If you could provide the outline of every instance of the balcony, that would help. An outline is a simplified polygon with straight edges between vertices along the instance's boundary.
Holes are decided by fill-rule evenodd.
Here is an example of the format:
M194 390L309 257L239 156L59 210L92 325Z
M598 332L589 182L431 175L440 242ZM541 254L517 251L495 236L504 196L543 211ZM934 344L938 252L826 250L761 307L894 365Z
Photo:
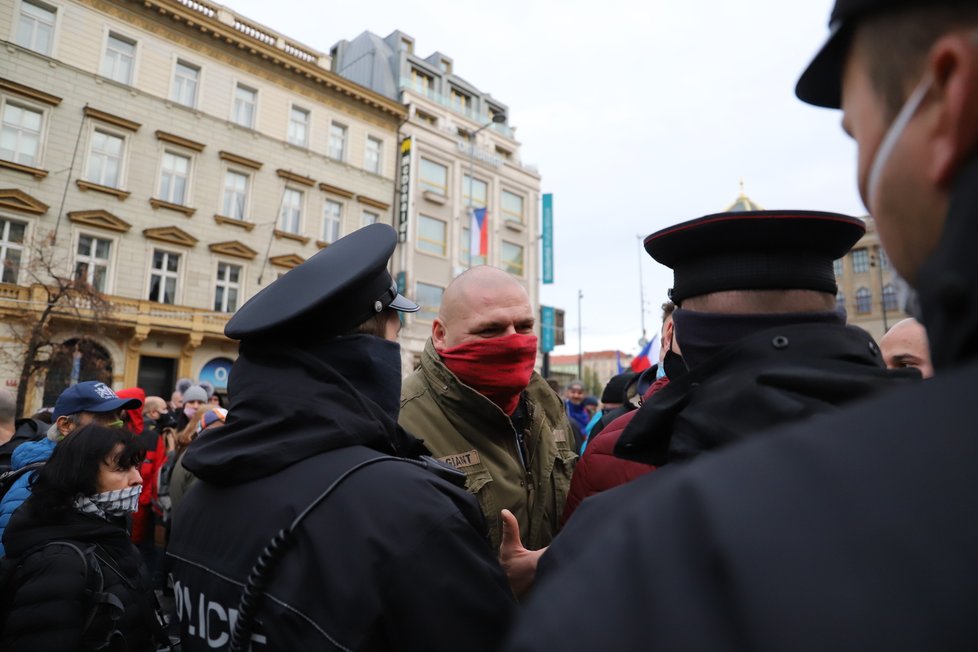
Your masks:
M487 111L482 111L460 106L458 102L454 102L449 98L411 79L401 79L400 89L409 90L451 110L455 114L460 115L481 125L490 122L491 118ZM505 124L492 123L491 129L509 139L515 139L513 129Z

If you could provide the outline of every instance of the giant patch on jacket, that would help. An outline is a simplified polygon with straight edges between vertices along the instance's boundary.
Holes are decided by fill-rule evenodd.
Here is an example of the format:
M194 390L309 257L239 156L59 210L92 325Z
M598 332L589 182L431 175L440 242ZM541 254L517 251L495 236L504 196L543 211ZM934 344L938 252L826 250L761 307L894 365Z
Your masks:
M481 460L478 452L474 449L469 451L438 458L438 461L448 464L458 469L469 467L481 464Z
M564 429L554 429L553 432L554 440L558 442L567 442L567 437L566 433Z

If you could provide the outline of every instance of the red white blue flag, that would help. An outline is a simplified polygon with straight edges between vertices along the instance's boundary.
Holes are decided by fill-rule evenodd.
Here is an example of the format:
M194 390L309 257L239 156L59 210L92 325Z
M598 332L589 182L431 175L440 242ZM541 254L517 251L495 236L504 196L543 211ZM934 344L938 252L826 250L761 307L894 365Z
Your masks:
M631 362L630 367L633 372L641 372L658 363L660 348L659 335L655 334L652 339L645 345L637 356Z
M472 211L472 215L470 229L470 259L476 257L488 257L488 213L486 208L480 208Z

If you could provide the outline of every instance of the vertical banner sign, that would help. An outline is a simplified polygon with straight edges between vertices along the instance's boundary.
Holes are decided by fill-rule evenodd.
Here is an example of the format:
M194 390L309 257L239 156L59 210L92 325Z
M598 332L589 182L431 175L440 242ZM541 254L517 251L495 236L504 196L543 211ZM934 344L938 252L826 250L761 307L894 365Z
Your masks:
M540 351L547 354L553 350L555 343L555 308L548 306L541 306L540 335L541 333L540 344Z
M553 256L553 197L552 193L547 193L542 195L542 284L554 284Z
M412 138L409 136L402 139L400 150L399 175L398 181L400 190L399 195L398 230L398 242L403 243L407 241L408 218L409 212L411 157Z

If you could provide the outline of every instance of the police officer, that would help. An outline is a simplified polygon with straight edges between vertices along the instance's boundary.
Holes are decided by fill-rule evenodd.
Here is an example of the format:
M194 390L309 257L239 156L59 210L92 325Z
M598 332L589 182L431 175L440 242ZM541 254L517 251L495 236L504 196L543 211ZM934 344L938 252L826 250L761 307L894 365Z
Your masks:
M373 224L342 238L257 294L229 321L225 333L242 343L228 382L232 402L225 426L205 432L188 448L183 465L200 479L175 514L169 553L184 650L242 649L265 650L372 650L495 649L516 603L488 542L485 522L460 473L424 457L425 448L396 425L401 377L398 312L416 311L419 306L399 295L386 268L397 239L392 227Z
M974 469L978 453L974 392L978 377L978 184L978 7L972 0L838 0L832 14L832 35L800 80L796 93L807 102L844 109L844 123L859 145L859 186L895 268L918 289L937 374L933 380L896 390L841 411L645 477L617 490L620 509L575 565L538 583L511 650L661 648L727 650L954 650L974 648L978 637L978 476ZM590 615L569 631L559 619L562 607L587 601Z

